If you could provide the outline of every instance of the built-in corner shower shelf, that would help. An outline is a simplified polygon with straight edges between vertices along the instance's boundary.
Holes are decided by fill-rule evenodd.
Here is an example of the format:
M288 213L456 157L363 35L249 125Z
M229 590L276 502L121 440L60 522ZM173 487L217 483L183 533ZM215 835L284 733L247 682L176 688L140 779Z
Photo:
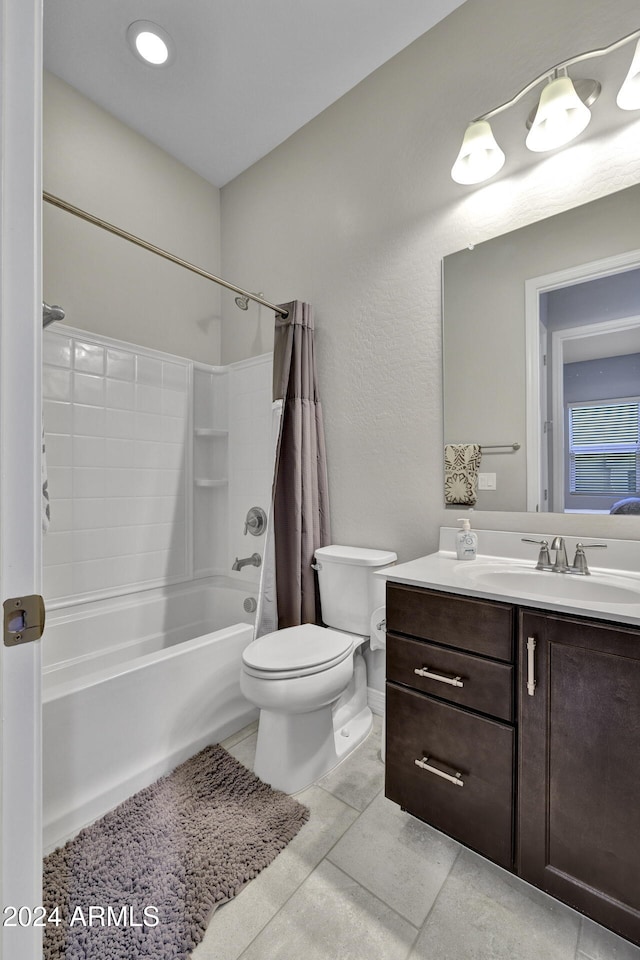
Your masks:
M197 437L228 437L228 431L222 429L206 428L196 427L194 430L194 435Z
M223 487L228 485L228 479L223 479L215 480L207 478L195 478L194 483L196 487L210 488Z

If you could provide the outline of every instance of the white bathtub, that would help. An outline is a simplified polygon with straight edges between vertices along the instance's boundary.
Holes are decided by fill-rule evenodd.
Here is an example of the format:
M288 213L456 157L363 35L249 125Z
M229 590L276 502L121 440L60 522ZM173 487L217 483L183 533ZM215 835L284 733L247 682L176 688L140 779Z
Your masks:
M49 615L43 641L43 779L44 845L46 853L86 825L208 744L222 740L259 715L241 694L239 684L241 653L253 637L253 626L244 620L243 600L251 594L251 588L219 577L58 610Z

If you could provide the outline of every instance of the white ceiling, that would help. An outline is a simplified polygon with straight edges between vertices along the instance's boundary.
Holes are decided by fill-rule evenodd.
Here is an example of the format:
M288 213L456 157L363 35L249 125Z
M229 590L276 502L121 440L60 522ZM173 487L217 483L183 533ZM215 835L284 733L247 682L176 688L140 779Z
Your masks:
M267 153L465 1L461 0L214 0L44 0L44 59L47 68L214 184L221 187ZM140 19L154 21L171 34L177 50L173 62L165 68L148 67L134 56L125 38L128 24Z

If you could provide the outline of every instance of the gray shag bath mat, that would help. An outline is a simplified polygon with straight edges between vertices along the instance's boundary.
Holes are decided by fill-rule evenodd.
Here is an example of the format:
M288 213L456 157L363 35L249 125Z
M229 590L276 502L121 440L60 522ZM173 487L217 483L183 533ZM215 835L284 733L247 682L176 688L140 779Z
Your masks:
M184 960L201 940L215 907L232 898L282 851L309 817L308 810L293 798L264 784L218 744L207 748L146 789L133 796L44 859L44 904L47 911L43 960Z

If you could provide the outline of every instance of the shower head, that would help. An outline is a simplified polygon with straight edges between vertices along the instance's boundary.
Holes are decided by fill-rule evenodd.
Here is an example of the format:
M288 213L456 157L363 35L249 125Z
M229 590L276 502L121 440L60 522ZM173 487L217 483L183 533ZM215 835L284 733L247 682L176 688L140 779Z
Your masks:
M242 311L247 311L249 306L249 296L239 296L234 299L236 304ZM260 292L253 295L261 297L264 295Z
M43 301L42 312L43 310L43 328L45 328L52 323L58 321L62 321L65 317L65 311L57 305L49 305Z

